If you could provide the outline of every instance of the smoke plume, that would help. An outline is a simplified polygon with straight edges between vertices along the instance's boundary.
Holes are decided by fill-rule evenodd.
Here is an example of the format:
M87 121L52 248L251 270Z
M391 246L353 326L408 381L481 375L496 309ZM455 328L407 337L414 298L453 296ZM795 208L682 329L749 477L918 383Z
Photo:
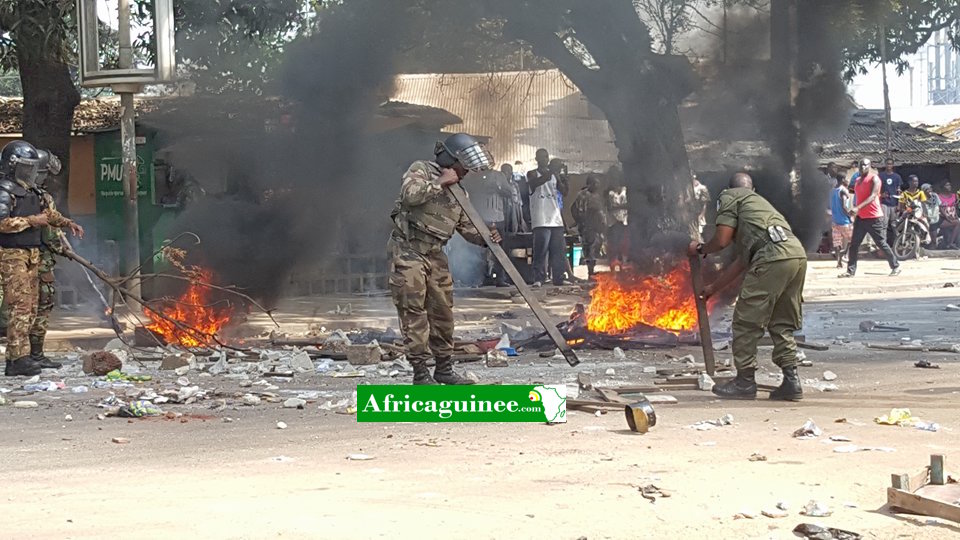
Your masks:
M404 26L404 2L351 1L350 9L335 8L319 23L315 34L292 43L286 52L279 86L282 99L294 103L278 133L260 134L243 147L234 149L227 157L229 197L206 197L179 217L177 229L201 233L201 263L214 269L220 282L244 286L269 301L280 293L292 269L301 263L322 260L324 254L342 247L334 244L340 230L356 223L386 222L391 198L396 196L395 185L378 181L385 164L392 165L389 148L379 147L368 131L377 108L389 91L393 76L396 44Z

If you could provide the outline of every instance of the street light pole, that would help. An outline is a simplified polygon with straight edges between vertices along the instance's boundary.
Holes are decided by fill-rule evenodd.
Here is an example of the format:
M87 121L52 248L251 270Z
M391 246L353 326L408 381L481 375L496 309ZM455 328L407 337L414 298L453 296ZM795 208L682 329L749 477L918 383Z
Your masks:
M112 89L121 96L121 118L122 178L124 201L124 244L123 271L128 277L128 288L136 296L141 296L139 272L134 273L140 265L138 189L135 119L135 106L134 95L143 88L138 84L115 84ZM124 70L133 68L133 55L131 35L131 17L129 0L118 0L119 25L118 29L119 45L119 69Z

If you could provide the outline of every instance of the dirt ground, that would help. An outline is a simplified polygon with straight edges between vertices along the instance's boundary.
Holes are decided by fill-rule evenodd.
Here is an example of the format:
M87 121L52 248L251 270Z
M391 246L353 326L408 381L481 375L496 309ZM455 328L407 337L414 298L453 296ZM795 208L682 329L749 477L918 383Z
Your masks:
M891 513L884 506L891 473L912 473L928 464L930 454L943 453L952 476L960 477L960 354L869 350L861 342L898 344L904 336L927 343L960 343L960 312L943 310L947 304L960 304L960 289L942 287L960 280L960 262L933 260L906 263L902 279L883 277L883 262L862 263L862 278L837 283L831 263L813 263L809 274L804 332L809 340L830 344L829 352L805 351L814 366L800 369L807 393L800 403L726 402L700 391L672 391L679 404L655 406L659 422L646 436L630 433L620 412L598 416L572 410L566 424L358 424L354 416L321 410L312 402L305 410L283 409L279 403L209 409L210 403L168 407L185 415L179 419L97 419L96 403L106 390L75 394L65 391L6 397L39 401L37 409L0 408L0 497L0 538L419 538L795 538L790 531L800 522L818 523L860 533L865 538L957 538L960 523ZM675 357L702 354L695 347L630 353L626 362L617 362L608 351L585 352L577 369L530 352L506 369L464 364L484 381L572 383L580 370L592 373L597 385L651 384L644 366L677 367ZM297 332L312 323L333 327L367 324L396 325L385 297L346 299L293 299L278 316L286 331ZM520 325L530 318L523 306L495 291L458 298L458 325L467 336L498 327L494 314L515 311ZM349 395L358 381L388 383L381 378L349 379L298 376L278 383L281 395L315 389L334 399ZM941 424L938 432L874 424L873 419L895 407L908 407L916 417ZM858 331L860 320L902 323L910 332L869 335ZM692 423L726 414L734 416L734 424L705 432L690 428ZM833 516L809 519L798 512L812 499L831 507ZM825 431L818 439L799 440L791 434L810 418ZM545 296L554 314L565 314L579 298L569 295ZM833 448L850 444L893 448L893 452L836 453ZM671 495L652 502L640 495L639 487L653 483ZM825 370L836 372L837 392L817 391ZM789 516L769 519L760 513L785 502ZM351 316L329 315L327 310L351 302ZM62 332L86 332L79 314L65 313L77 326ZM198 378L200 386L229 387L230 381ZM912 367L921 358L941 365L939 370ZM723 330L728 314L714 315L715 329ZM761 363L770 373L769 348L761 349ZM0 387L16 390L23 382L7 378ZM374 456L368 461L347 460L355 452ZM830 442L829 436L847 436L852 442ZM90 380L67 376L68 386ZM754 452L766 456L767 461L749 461ZM130 439L128 445L110 442L115 437Z

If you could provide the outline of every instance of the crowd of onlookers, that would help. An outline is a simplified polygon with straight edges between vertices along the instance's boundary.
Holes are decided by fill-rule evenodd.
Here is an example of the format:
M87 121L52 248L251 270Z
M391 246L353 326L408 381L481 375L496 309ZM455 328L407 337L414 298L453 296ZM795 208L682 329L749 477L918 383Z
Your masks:
M876 243L894 247L900 233L898 226L904 213L917 210L923 232L921 243L928 249L960 249L960 220L958 216L958 194L948 179L933 183L924 182L915 174L908 175L905 181L897 171L894 160L887 159L882 170L875 169L869 158L859 162L855 162L849 172L845 172L833 162L828 165L826 175L836 182L831 193L829 212L832 218L831 234L833 251L837 258L838 266L842 266L842 258L853 241L855 215L850 211L857 206L857 187L862 179L877 177L880 183L878 198L880 207L876 221L870 221L876 230L870 232Z
M576 281L567 253L566 234L569 226L576 225L581 241L582 264L587 266L589 276L593 275L598 259L602 256L609 259L612 267L624 263L629 246L627 197L622 172L614 166L604 175L588 175L584 187L575 194L570 194L570 179L563 160L552 158L546 149L538 149L535 155L535 167L524 172L522 162L501 164L500 170L485 171L467 184L475 206L488 225L496 227L506 239L527 233L532 234L531 283L536 288L548 282L559 285ZM495 285L504 286L508 284L508 278L495 260L488 256L488 276ZM568 204L574 224L565 223L563 211Z

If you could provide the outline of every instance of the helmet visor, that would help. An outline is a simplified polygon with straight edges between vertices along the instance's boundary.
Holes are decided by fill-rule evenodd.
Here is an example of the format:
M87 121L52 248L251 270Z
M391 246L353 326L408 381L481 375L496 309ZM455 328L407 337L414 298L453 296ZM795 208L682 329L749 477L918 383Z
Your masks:
M14 176L15 180L23 182L29 185L34 185L37 180L39 169L39 160L27 159L23 159L21 158L14 163Z
M456 157L467 171L482 171L489 170L493 162L492 156L480 143L469 146L457 153Z

